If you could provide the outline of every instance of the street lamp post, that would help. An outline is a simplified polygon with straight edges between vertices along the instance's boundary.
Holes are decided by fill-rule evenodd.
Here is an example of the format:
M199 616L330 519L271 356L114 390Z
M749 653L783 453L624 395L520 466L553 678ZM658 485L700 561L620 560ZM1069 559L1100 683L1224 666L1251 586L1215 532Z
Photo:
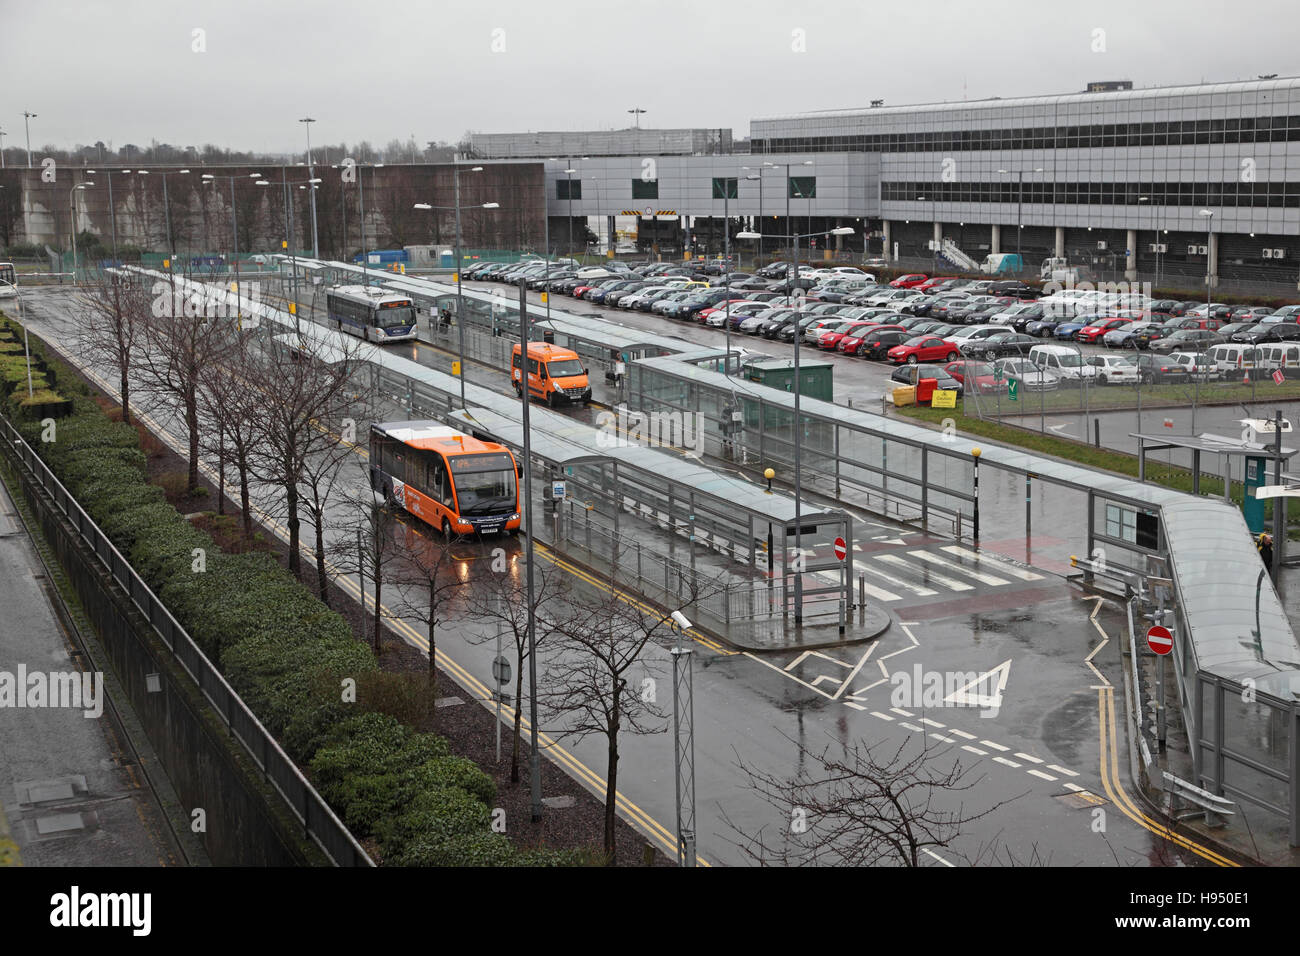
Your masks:
M163 184L165 217L166 223L168 252L171 260L174 260L175 252L172 236L170 214L170 207L167 180L168 173L164 172L161 176ZM190 173L189 168L177 170L177 174L186 174Z
M3 145L3 139L6 134L4 130L0 128L0 169L5 169L5 161Z
M314 185L311 194L311 205L313 240L313 258L319 260L320 256L319 252L315 190ZM315 120L309 116L298 120L305 125L307 136L307 159L309 179L314 180L314 167L310 141L310 126Z
M30 118L36 118L37 114L25 110L23 114L25 122L27 163L29 169L32 168L32 158L30 144L30 126L29 124Z
M465 316L461 286L460 216L459 167L454 167L454 185L456 204L452 206L438 206L426 203L415 203L413 208L421 210L454 210L456 225L456 266L457 322L459 343L460 385L462 408L466 407L465 380L465 357L464 336ZM490 209L500 208L497 202L477 203L475 208ZM471 171L481 171L483 167L472 167Z
M793 385L794 405L793 421L795 520L795 532L796 538L795 551L797 566L803 565L801 502L801 461L802 427L800 401L801 390L800 373L800 346L802 332L796 319L794 330L794 381ZM793 257L789 267L791 275L797 274L799 240L827 236L853 235L856 230L847 226L817 233L781 235L773 237L793 240ZM802 626L802 572L795 574L794 588L795 626ZM761 237L759 233L743 232L737 235L738 239L757 239Z
M71 226L73 250L73 283L75 287L77 279L77 264L78 260L77 243L75 193L93 186L94 182L84 182L73 187L69 192L71 212Z
M1021 254L1021 235L1023 231L1023 177L1026 170L1022 168L1016 171L1018 179L1018 199L1017 222L1017 257L1020 258ZM999 169L998 172L1002 174L1008 174L1012 171L1004 169ZM1032 169L1036 173L1040 173L1045 170L1040 167Z

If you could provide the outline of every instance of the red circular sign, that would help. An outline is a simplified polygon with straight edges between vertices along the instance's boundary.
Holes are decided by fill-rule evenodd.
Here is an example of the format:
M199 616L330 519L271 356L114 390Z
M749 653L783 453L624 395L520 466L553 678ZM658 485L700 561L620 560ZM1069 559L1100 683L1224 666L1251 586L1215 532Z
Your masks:
M1154 625L1147 631L1147 641L1150 648L1158 655L1169 654L1173 647L1173 640L1171 632L1165 627L1158 625Z
M847 548L845 540L841 537L836 537L834 544L834 552L838 560L844 560L847 553Z

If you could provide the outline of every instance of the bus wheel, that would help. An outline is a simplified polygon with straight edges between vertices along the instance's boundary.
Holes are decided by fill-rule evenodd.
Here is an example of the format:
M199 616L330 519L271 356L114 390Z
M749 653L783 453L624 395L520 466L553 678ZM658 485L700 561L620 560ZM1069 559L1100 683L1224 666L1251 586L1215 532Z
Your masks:
M444 518L442 522L442 534L445 542L450 543L453 538L452 528L448 520Z

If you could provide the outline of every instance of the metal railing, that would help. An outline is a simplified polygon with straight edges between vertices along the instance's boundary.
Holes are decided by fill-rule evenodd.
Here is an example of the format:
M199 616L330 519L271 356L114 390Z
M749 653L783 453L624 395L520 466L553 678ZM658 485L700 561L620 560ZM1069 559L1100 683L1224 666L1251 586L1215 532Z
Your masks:
M376 865L359 843L195 642L122 555L8 420L0 416L0 429L7 452L20 461L97 556L114 580L123 588L139 611L149 620L160 640L172 652L174 660L189 674L232 735L237 739L271 785L277 790L306 833L335 865L348 867Z

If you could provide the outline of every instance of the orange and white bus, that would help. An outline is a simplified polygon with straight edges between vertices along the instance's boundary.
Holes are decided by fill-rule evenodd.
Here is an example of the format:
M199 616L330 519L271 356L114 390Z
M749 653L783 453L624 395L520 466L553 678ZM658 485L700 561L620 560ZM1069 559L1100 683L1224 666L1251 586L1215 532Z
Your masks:
M391 505L397 505L441 532L447 540L456 535L502 533L517 534L520 524L517 462L508 448L501 444L481 441L434 421L401 421L371 424L370 437L370 479L372 491Z

